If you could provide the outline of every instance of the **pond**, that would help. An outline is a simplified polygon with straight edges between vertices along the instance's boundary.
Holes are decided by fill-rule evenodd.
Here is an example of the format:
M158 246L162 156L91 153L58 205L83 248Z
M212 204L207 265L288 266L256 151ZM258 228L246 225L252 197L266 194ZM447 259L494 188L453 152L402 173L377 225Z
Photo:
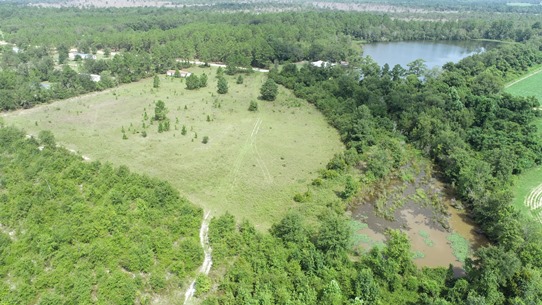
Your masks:
M397 63L405 68L407 64L417 59L423 59L430 70L436 66L441 66L449 62L457 62L464 58L474 54L483 52L498 45L498 42L468 40L470 41L411 41L389 42L371 43L363 46L363 56L370 56L381 66L387 63L392 69Z
M415 264L420 267L447 267L452 264L455 276L464 276L463 261L472 254L474 250L489 243L474 222L468 217L467 213L454 207L461 205L454 199L452 190L439 180L427 160L420 164L414 163L401 168L398 177L389 181L384 181L373 186L374 190L355 200L349 207L353 220L358 222L354 239L361 252L366 251L375 246L381 246L385 242L387 229L397 229L403 231L410 240Z

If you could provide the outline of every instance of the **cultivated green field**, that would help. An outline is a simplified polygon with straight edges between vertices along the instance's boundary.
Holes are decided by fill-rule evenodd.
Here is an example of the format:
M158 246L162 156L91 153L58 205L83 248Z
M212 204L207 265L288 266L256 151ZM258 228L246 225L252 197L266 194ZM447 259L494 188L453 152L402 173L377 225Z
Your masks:
M542 101L542 68L539 68L522 77L515 81L514 81L507 85L505 91L513 95L524 96L532 96L536 97L540 101Z
M542 200L536 194L535 189L542 184L542 167L537 167L527 171L519 176L516 181L514 191L514 201L517 207L525 211L533 210L535 216L539 214L538 207L542 205ZM533 71L534 72L508 86L505 91L511 94L521 96L535 96L539 101L542 101L542 72ZM539 133L542 134L542 119L539 119L536 123ZM528 202L526 205L526 198Z
M189 70L199 76L204 72L209 76L208 87L193 91L185 89L184 80L161 77L160 89L152 89L153 80L149 79L101 92L24 110L4 114L5 123L24 128L30 135L37 135L40 130L51 130L62 145L79 153L90 160L108 161L118 165L126 165L134 171L168 180L190 200L217 215L228 211L240 219L247 218L264 230L283 215L288 208L297 204L292 199L295 193L306 191L307 185L342 147L338 134L315 108L283 88L279 88L279 96L275 102L258 101L260 111L248 112L249 101L257 101L259 89L267 76L261 72L245 77L244 84L235 84L235 78L226 76L229 83L229 93L220 96L216 92L215 68L193 68ZM158 133L158 123L151 125L155 101L162 99L169 110L168 117L171 123L171 131ZM209 136L208 144L202 143L203 136ZM141 136L145 122L147 137ZM181 132L183 124L188 132L183 136ZM123 139L123 128L128 139ZM146 111L148 119L144 120Z

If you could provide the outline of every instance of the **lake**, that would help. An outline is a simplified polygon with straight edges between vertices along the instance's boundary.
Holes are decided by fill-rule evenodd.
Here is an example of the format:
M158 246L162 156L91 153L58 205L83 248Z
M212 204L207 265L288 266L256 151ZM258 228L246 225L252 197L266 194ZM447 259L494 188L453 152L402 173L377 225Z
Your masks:
M392 69L397 63L405 68L407 64L417 59L423 59L428 68L430 69L436 66L441 66L449 62L457 62L464 58L474 54L483 52L496 46L499 42L481 41L468 40L470 41L411 41L389 42L372 43L363 45L363 56L370 56L381 66L387 63Z

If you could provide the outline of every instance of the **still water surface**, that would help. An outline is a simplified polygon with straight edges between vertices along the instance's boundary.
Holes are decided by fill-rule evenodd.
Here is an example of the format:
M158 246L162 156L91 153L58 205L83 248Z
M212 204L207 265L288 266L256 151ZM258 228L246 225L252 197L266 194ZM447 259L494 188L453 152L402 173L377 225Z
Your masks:
M428 68L430 69L436 66L441 66L449 62L457 62L464 58L474 54L483 52L496 46L498 42L478 41L469 41L412 41L390 42L384 42L367 44L363 46L363 56L370 56L381 66L387 63L392 69L397 63L405 68L407 64L417 59L423 59Z

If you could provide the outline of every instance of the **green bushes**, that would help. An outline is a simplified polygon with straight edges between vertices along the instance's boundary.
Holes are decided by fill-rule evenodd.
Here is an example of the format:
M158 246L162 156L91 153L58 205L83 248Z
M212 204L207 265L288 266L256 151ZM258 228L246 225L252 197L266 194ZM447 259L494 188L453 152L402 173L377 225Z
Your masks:
M251 101L248 108L249 111L254 112L258 111L258 103L255 101Z
M0 171L2 175L2 195L0 199L0 223L8 230L14 232L13 238L0 232L0 274L11 273L11 281L17 284L17 289L3 290L0 284L0 299L9 304L28 304L40 298L42 304L62 304L66 301L80 304L92 302L90 296L94 290L98 300L115 304L134 304L136 296L152 294L169 285L176 285L197 267L203 258L198 235L201 216L201 211L190 204L167 184L147 177L130 173L127 167L115 168L108 164L82 162L79 157L55 146L39 151L37 141L25 138L23 133L11 128L1 128L0 133ZM147 277L138 276L140 272L151 275ZM165 272L172 273L168 278Z
M207 86L208 79L207 75L204 73L199 77L194 74L192 74L186 78L186 89L191 90L202 88Z
M278 93L278 87L274 80L272 78L268 78L267 80L262 86L260 90L261 98L264 100L269 101L273 101L275 100Z

